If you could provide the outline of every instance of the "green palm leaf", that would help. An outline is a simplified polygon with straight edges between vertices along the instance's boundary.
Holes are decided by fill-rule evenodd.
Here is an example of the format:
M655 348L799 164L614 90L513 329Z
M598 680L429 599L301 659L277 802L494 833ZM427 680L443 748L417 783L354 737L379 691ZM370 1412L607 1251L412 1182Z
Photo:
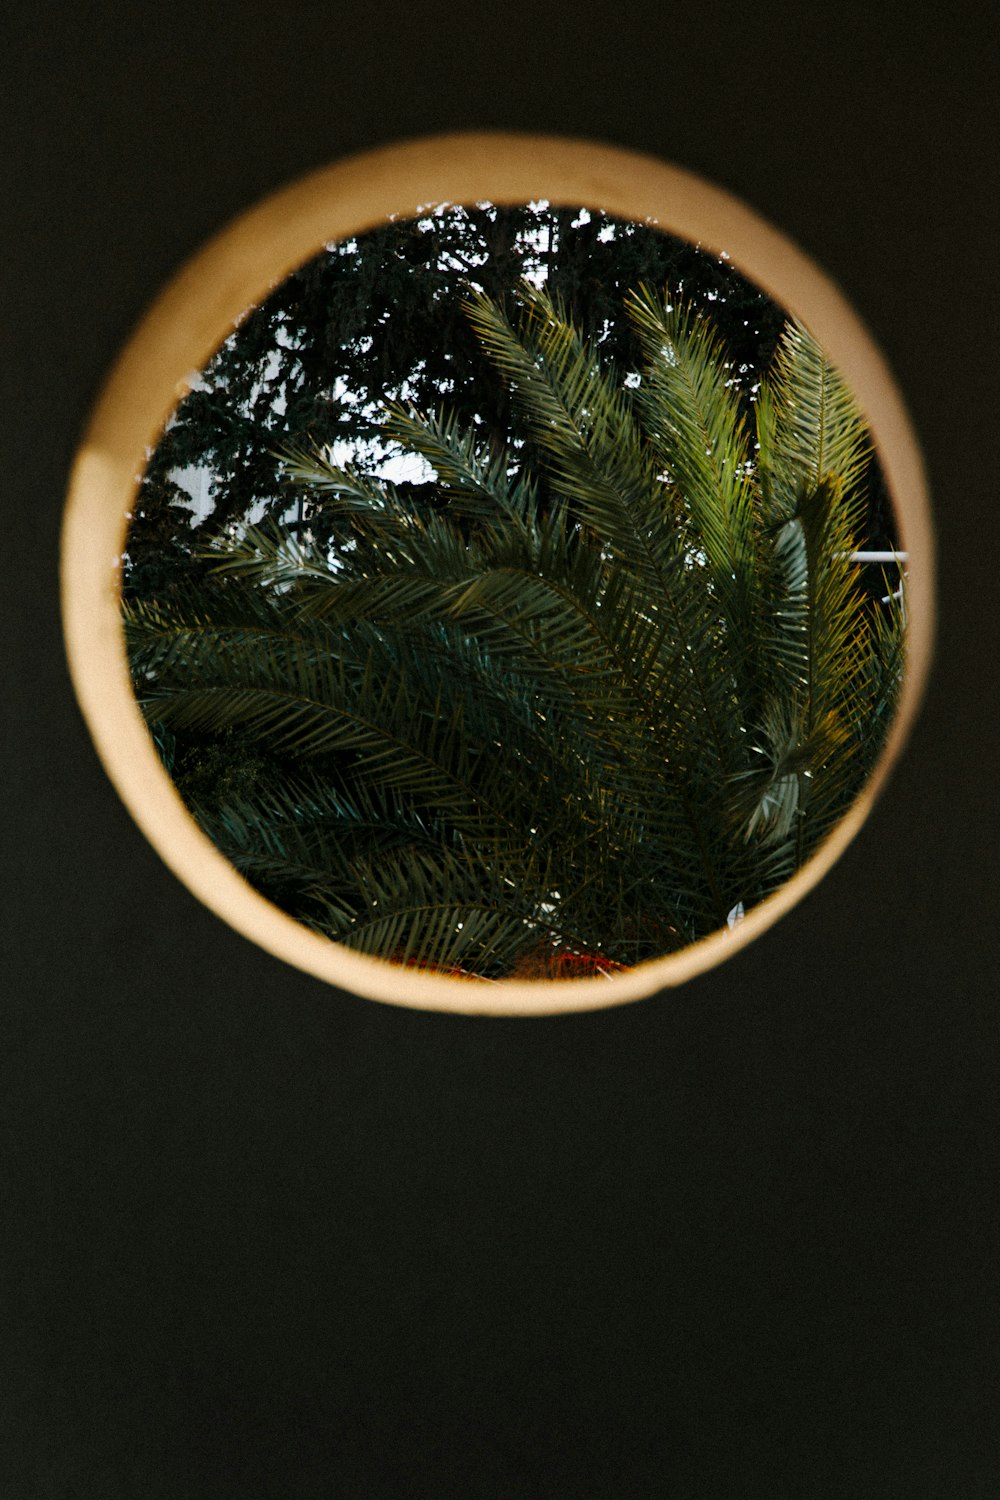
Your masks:
M528 422L529 444L515 452L485 446L448 414L391 406L385 433L431 465L434 481L408 489L337 466L324 451L288 450L284 474L327 525L323 542L272 524L213 545L211 580L125 609L125 631L136 692L158 747L202 827L251 883L316 930L367 953L494 978L573 965L628 965L686 945L763 899L793 873L837 823L873 767L900 689L905 621L901 603L877 604L863 594L849 556L864 519L868 435L847 390L804 328L790 324L755 405L756 433L750 432L712 326L666 294L641 287L628 301L644 359L637 389L606 368L556 300L525 284L512 317L482 295L468 298L469 319ZM251 755L245 775L219 780L200 773L198 756L225 757Z

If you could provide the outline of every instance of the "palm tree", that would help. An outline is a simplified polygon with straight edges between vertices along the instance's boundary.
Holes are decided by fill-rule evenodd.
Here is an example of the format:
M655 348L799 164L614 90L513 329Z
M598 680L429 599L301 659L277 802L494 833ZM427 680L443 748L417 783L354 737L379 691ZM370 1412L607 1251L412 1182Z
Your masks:
M466 301L474 331L526 418L529 441L507 451L486 450L451 417L391 407L387 432L430 463L436 475L434 510L389 483L337 467L320 451L287 453L286 472L335 533L329 548L282 529L251 530L219 550L216 575L178 600L129 604L124 617L136 692L162 756L177 778L199 825L255 887L308 925L359 950L412 963L491 977L611 971L678 949L725 925L787 881L839 821L873 768L895 705L903 659L903 605L870 599L849 557L864 519L869 437L848 391L804 326L789 322L747 424L724 352L707 317L644 286L627 303L644 354L641 375L619 380L546 291L522 286L514 319L483 295ZM212 754L226 774L204 773Z

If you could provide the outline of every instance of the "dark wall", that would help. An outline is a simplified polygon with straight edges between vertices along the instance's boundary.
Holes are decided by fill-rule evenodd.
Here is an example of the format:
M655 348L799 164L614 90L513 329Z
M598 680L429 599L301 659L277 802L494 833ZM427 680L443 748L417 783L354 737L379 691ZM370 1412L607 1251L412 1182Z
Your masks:
M705 5L373 5L21 0L4 23L3 423L5 823L2 1085L3 1255L0 1492L7 1500L310 1500L314 1497L692 1497L992 1497L1000 1486L996 1337L997 1161L997 715L995 50L986 6L931 22L901 6ZM596 137L674 160L737 192L813 253L847 292L888 353L925 445L938 516L941 618L935 679L908 753L864 833L814 895L746 953L688 987L621 1010L564 1019L489 1022L399 1011L334 992L265 956L200 907L144 843L102 773L73 700L62 653L56 578L60 510L75 442L107 366L152 294L211 232L267 191L347 151L429 131L510 127Z

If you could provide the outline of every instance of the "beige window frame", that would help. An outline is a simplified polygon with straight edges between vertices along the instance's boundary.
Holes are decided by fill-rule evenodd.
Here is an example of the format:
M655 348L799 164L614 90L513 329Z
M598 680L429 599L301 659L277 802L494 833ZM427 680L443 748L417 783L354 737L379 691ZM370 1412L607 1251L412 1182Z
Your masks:
M75 691L104 767L139 827L177 877L231 927L272 954L341 989L397 1005L473 1014L544 1015L617 1005L683 982L733 955L770 927L818 883L861 828L907 738L926 682L934 630L933 545L928 494L920 452L895 381L870 335L838 289L810 258L742 202L684 170L644 156L594 143L527 135L478 133L435 137L380 149L341 161L274 194L222 231L166 286L130 338L99 397L73 466L63 528L62 591L65 639ZM899 707L876 771L850 811L806 864L787 884L734 925L680 951L613 976L563 980L489 982L433 976L353 952L311 932L253 890L193 822L157 755L130 686L122 627L117 562L125 548L127 522L147 456L170 414L239 317L327 243L356 236L394 216L413 217L429 205L473 203L521 204L541 199L645 222L729 257L737 268L810 328L846 380L872 432L896 514L907 561L908 620L907 665Z

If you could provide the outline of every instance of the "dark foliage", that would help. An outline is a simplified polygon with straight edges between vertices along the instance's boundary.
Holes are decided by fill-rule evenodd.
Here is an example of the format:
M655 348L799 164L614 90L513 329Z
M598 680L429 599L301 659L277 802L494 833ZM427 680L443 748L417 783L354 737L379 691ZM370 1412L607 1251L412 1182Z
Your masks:
M732 377L732 357L699 307L646 288L626 299L641 380L624 382L600 337L588 339L552 294L525 285L507 298L472 297L462 314L511 405L513 439L502 447L487 423L395 403L385 431L428 463L435 478L405 491L311 447L286 454L286 473L309 501L311 534L274 524L215 542L216 574L158 601L132 602L125 617L137 693L164 757L203 829L261 892L322 933L377 955L488 977L608 972L692 943L765 898L802 865L847 809L873 767L895 704L903 653L903 610L872 601L848 558L867 522L868 437L849 394L805 328L787 324L752 404Z

